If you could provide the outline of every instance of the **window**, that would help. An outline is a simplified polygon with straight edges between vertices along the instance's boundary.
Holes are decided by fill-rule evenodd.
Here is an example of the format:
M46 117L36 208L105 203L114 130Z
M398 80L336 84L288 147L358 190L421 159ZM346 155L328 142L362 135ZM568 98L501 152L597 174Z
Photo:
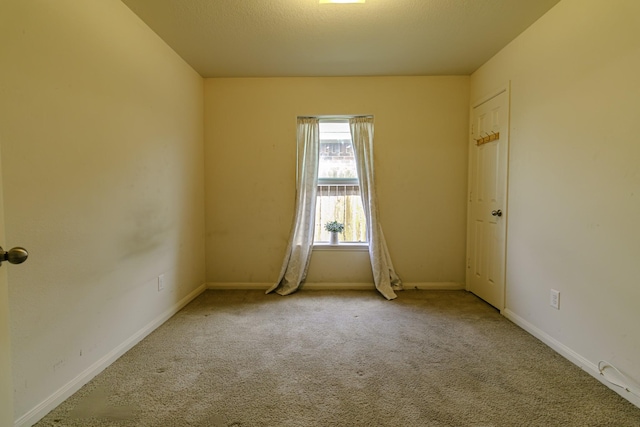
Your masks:
M347 120L321 120L319 126L320 148L318 170L318 190L316 212L314 242L328 242L331 234L323 228L327 222L336 221L343 223L345 227L339 239L345 242L366 242L366 221L363 209L349 124Z

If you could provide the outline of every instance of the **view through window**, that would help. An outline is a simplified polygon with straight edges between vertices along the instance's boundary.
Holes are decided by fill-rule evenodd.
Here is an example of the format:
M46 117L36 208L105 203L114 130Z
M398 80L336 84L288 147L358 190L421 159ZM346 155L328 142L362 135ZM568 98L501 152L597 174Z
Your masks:
M326 222L337 221L344 224L344 230L339 239L345 242L366 242L366 221L363 209L349 124L347 120L321 120L319 124L320 148L318 176L318 190L314 242L329 242L331 233L324 229Z

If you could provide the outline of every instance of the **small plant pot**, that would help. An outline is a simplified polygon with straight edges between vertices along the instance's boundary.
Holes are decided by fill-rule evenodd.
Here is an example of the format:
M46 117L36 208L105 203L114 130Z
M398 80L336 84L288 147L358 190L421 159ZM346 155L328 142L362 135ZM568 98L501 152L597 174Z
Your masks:
M330 235L330 244L333 245L339 245L338 232L331 232Z

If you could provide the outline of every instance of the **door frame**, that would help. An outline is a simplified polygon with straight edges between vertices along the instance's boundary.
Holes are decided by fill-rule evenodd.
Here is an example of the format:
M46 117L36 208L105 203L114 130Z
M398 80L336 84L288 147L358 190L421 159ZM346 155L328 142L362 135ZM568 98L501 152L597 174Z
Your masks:
M465 271L465 289L470 292L471 257L470 250L471 252L472 216L471 191L474 186L474 169L475 167L473 151L475 144L473 137L474 116L473 115L474 109L505 92L507 100L507 134L505 139L507 156L506 156L505 185L505 199L504 203L506 214L504 220L505 231L504 232L504 247L503 288L501 307L497 307L502 314L506 308L507 294L507 267L508 249L509 207L510 144L511 110L511 83L509 80L506 84L470 103L469 112L468 146L469 150L468 155L468 181L466 197L467 199L467 233L466 248Z
M12 426L15 422L14 417L14 408L12 378L11 349L11 336L9 320L9 295L7 274L8 262L4 262L0 268L0 425ZM3 246L7 251L4 221L3 186L1 160L0 157L0 246Z

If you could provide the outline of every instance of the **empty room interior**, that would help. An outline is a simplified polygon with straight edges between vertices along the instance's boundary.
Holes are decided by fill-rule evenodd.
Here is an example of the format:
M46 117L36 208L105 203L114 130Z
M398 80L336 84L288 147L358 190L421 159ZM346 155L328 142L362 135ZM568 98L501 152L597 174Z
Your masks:
M242 2L190 0L3 0L0 5L0 244L5 249L26 247L29 258L21 265L0 264L0 426L32 426L202 293L269 289L279 278L296 208L298 117L372 117L376 126L373 146L378 215L391 259L404 288L391 302L376 294L390 308L403 302L403 292L471 292L489 302L501 315L640 409L640 128L640 2L636 0L478 0L468 1L370 0L356 4L319 4L317 0ZM367 245L315 247L300 293L322 290L376 290ZM491 267L478 261L476 222L476 190L481 174L502 177L502 205L489 208L500 235L487 246L502 248L496 268L500 292L486 297L471 284L477 271ZM481 108L502 95L499 133L479 123ZM497 142L503 143L498 159L503 166L479 166L478 159ZM293 301L296 296L263 295L263 299Z

